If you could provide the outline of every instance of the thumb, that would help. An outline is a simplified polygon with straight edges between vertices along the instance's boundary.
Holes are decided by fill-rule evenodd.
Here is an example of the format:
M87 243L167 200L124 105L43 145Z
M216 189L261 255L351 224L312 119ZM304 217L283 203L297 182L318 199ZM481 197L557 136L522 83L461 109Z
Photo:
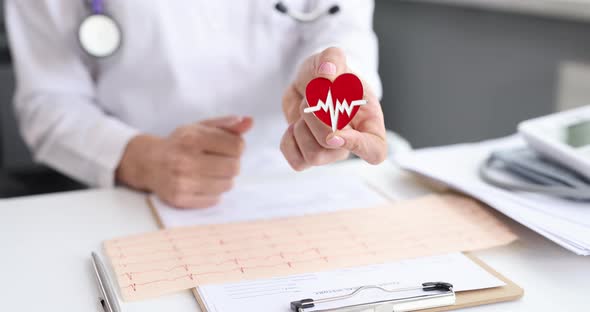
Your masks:
M312 80L316 78L326 78L330 80L333 80L341 74L348 72L348 69L345 52L341 49L336 47L330 47L308 58L302 65L295 81L295 87L300 94L304 95L307 84Z
M346 149L364 160L371 164L378 164L384 161L387 156L387 144L384 139L374 134L361 132L353 129L345 129L329 134L326 139L326 142L330 147Z
M343 73L347 71L346 55L342 49L335 47L331 47L324 50L320 53L315 55L313 59L313 71L309 73L312 79L320 77L329 79L334 80L338 76Z
M252 128L253 124L253 119L248 116L228 116L224 117L216 118L202 121L201 124L212 127L214 127L231 132L235 134L242 134L246 132Z

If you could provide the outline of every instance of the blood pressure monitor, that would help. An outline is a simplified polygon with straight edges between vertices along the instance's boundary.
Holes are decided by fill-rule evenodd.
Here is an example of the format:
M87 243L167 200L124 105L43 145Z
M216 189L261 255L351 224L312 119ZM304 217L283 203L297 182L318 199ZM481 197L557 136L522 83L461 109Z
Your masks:
M586 178L590 179L590 105L583 107L551 115L525 121L519 124L518 130L530 147L543 156L573 170Z

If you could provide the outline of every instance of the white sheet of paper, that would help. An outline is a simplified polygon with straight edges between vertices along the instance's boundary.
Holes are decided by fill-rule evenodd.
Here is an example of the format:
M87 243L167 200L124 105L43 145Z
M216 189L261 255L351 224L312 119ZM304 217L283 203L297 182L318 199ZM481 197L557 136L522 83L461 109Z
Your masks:
M151 195L151 200L165 228L174 227L207 224L216 224L295 216L346 209L369 207L386 202L385 198L374 190L358 176L337 174L329 174L325 172L294 174L255 180L239 180L234 189L223 195L222 200L218 205L204 209L176 209L159 200L156 196Z
M272 312L290 312L290 302L308 298L316 299L344 295L350 293L358 287L369 285L378 285L387 289L417 286L425 282L443 281L453 283L455 291L473 290L503 286L505 283L493 276L461 253L454 253L445 255L405 260L391 263L324 272L295 275L284 277L227 284L202 286L197 289L207 311L211 312L228 311L258 311L262 310ZM339 301L337 305L406 297L410 293L389 294L378 291L368 291L346 301Z
M470 144L461 144L417 150L401 156L395 159L402 167L437 180L466 193L484 202L517 221L566 248L580 255L590 255L590 202L573 201L545 195L522 192L512 192L488 184L479 178L478 169L480 165L492 151L521 147L525 145L524 141L518 136L510 137ZM506 175L502 177L509 180L511 175Z

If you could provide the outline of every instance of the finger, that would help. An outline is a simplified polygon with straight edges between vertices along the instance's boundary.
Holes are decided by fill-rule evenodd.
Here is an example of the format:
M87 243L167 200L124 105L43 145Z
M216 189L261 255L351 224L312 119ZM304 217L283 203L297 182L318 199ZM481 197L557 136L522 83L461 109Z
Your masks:
M237 123L229 128L226 128L226 130L233 132L237 134L243 134L250 130L253 126L254 121L252 117L246 116L242 118L241 122Z
M175 178L170 184L171 192L174 194L187 194L185 193L196 194L206 196L219 195L233 189L233 177L221 178L217 177L197 176L184 176Z
M233 187L234 183L232 178L219 178L207 177L203 177L195 180L195 185L194 192L201 195L219 195L226 192L230 191Z
M304 95L307 84L313 79L322 77L333 80L339 75L348 71L345 54L342 49L335 47L330 47L319 53L312 56L305 61L301 66L296 79L295 80L295 86L297 91L302 95Z
M238 175L240 171L240 158L213 154L208 154L199 150L196 154L186 151L174 151L167 154L167 159L164 163L165 167L165 172L178 179L195 179L204 177L219 178L232 178Z
M240 135L234 134L216 127L209 126L201 124L197 124L183 129L180 134L181 138L181 145L185 151L195 154L205 151L214 154L234 157L238 157L242 154L245 144L243 139Z
M286 90L283 95L282 102L283 111L289 125L294 124L300 117L300 112L298 104L303 100L303 96L297 92L294 84L291 84Z
M307 125L303 120L299 120L294 125L294 138L307 164L315 166L323 165L346 158L349 153L345 150L331 150L323 148L314 137Z
M235 134L242 134L246 132L252 128L253 124L253 119L248 116L226 116L223 117L205 120L200 122L201 124L222 129L231 132Z
M199 156L200 160L193 168L192 172L193 176L202 176L223 178L227 178L234 177L239 175L240 169L240 159L237 157L231 157L219 155L205 154Z
M336 148L331 146L326 142L325 138L332 132L331 128L326 125L319 120L313 113L305 113L304 109L308 107L305 101L302 101L299 107L299 110L301 113L302 118L310 130L313 136L318 143L320 145L324 148L332 149Z
M354 129L344 129L328 135L326 139L327 143L335 147L339 147L348 150L371 164L378 164L385 160L387 153L387 145L384 138L374 134L373 133L361 132Z
M297 171L301 171L310 167L306 163L301 152L298 147L294 137L293 128L293 124L291 124L283 135L280 146L280 149L284 156L287 161L292 168Z
M220 200L220 196L207 196L196 194L186 193L169 198L165 196L159 196L163 201L172 206L181 209L186 209L207 208L218 204Z
M385 129L383 112L379 100L369 88L365 88L365 94L364 98L367 100L367 104L361 106L356 116L352 119L351 124L353 128L363 132L369 132L377 135L385 139Z

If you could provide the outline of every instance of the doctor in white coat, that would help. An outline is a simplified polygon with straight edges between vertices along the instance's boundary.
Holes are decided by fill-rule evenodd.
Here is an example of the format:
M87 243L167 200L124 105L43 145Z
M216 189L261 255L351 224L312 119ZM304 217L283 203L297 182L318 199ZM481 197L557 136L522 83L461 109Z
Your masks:
M23 136L37 160L91 186L110 187L117 183L158 194L163 200L178 207L205 207L213 205L232 187L234 178L241 172L246 175L276 170L289 165L297 171L347 158L351 152L373 164L383 161L386 156L385 128L380 104L381 86L377 71L377 42L372 28L373 0L293 0L280 2L290 12L327 12L337 3L339 11L334 14L323 14L314 21L303 23L276 9L273 0L230 1L80 0L5 0L5 13L17 82L14 105ZM313 78L322 77L333 79L343 72L353 72L363 79L367 101L348 128L334 133L310 114L303 114L305 85ZM82 49L78 35L81 22L90 14L106 14L116 22L120 31L120 47L109 57L95 58Z

